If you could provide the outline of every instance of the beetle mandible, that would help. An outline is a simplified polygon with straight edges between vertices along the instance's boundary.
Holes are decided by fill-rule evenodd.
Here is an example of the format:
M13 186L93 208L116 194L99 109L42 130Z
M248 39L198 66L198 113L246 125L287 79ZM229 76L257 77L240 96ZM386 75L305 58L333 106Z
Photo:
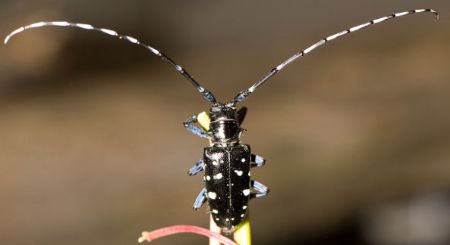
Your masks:
M87 24L62 21L38 22L18 28L7 36L4 40L5 44L15 35L29 29L49 26L72 27L100 32L135 44L144 48L172 66L192 84L205 99L212 104L208 112L203 112L193 116L184 123L185 128L197 136L209 139L210 143L209 147L204 148L203 158L195 163L193 167L189 169L188 174L195 175L204 170L205 187L201 190L194 203L194 209L200 208L204 202L208 201L211 214L215 223L226 231L230 231L244 220L247 214L249 198L266 196L269 190L266 186L250 178L250 168L264 165L265 161L262 157L251 153L249 144L241 144L240 140L243 130L241 126L247 111L245 107L237 109L236 105L244 100L270 78L278 73L288 65L299 58L304 56L320 46L339 37L394 18L411 14L429 12L438 16L437 12L431 9L415 9L409 11L399 12L372 20L326 37L303 50L296 53L271 70L264 76L247 89L240 92L228 103L217 102L213 93L201 86L186 70L160 51L130 36L122 35L111 29L99 28Z

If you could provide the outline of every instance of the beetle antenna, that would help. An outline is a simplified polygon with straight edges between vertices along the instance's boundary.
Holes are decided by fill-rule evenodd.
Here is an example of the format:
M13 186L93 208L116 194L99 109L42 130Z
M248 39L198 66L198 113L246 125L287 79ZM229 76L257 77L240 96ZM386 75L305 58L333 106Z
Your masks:
M3 40L6 45L10 39L14 36L29 29L51 26L64 27L71 27L80 28L86 30L95 31L103 33L117 38L122 39L145 48L153 54L157 56L162 60L166 62L176 69L176 71L185 77L202 95L204 99L214 104L216 103L216 99L212 92L209 91L200 85L184 68L177 64L170 58L160 51L150 46L143 43L137 39L133 37L125 35L120 34L113 30L102 28L95 27L89 24L77 23L72 23L64 21L43 21L20 27L12 32Z
M391 15L371 20L371 21L355 26L343 31L329 36L320 40L312 45L301 51L296 53L292 56L280 64L269 71L266 75L256 82L249 88L240 92L228 105L234 105L244 100L256 90L262 84L285 68L285 67L299 58L304 56L309 53L313 50L319 47L328 42L343 36L350 33L363 29L372 25L380 23L390 19L394 19L394 18L412 14L427 12L435 14L437 19L440 18L438 14L435 10L431 9L415 9L413 10L395 13Z

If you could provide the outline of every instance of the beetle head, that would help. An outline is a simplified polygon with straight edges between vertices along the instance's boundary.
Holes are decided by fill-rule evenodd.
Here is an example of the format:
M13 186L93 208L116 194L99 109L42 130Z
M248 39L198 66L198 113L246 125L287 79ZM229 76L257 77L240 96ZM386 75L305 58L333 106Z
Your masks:
M209 113L209 115L211 119L212 122L220 120L236 120L236 108L233 106L225 105L221 103L216 103L210 108Z

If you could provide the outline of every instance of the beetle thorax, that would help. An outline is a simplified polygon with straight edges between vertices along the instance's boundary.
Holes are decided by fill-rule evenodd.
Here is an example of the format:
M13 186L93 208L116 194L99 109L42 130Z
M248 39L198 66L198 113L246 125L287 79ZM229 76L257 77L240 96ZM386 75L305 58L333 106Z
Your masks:
M242 131L238 122L236 112L236 108L220 104L217 104L210 108L209 115L211 120L210 125L211 139L211 143L215 145L233 145L239 142L240 135Z

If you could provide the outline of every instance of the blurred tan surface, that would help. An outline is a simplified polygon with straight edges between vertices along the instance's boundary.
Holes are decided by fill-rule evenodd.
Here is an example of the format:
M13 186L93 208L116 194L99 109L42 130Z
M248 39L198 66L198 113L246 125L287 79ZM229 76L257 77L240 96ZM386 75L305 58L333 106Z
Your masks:
M153 1L149 2L85 1L6 1L0 4L0 33L4 35L21 25L43 20L65 20L89 23L135 36L163 51L183 66L220 99L228 100L290 55L327 35L391 12L431 6L442 14L438 22L430 15L419 15L400 18L348 36L321 48L293 64L262 87L243 104L250 109L243 127L248 129L242 141L251 144L253 151L267 158L266 166L254 170L253 177L272 188L268 198L252 201L250 205L255 244L289 244L307 238L334 232L347 223L383 203L433 192L449 193L450 189L450 3L431 0L425 4L420 1L324 1L230 1L218 3L207 1ZM202 185L201 177L188 177L186 171L200 157L207 142L192 135L183 128L182 120L209 108L192 86L169 67L139 48L100 34L70 29L49 28L27 32L16 37L11 44L0 48L0 224L1 244L134 244L141 231L173 224L207 225L206 208L193 213L191 206ZM161 244L196 244L206 244L206 239L184 235L154 242Z

